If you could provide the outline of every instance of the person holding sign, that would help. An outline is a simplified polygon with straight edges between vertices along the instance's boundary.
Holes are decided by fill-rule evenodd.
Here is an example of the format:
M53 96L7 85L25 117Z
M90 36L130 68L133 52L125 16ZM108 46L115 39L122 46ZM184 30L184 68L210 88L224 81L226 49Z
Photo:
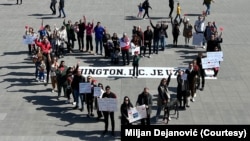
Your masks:
M133 108L133 105L130 100L128 96L125 96L124 99L123 103L122 103L120 108L121 116L121 125L133 125L129 122L128 117L128 109Z
M95 107L97 111L97 120L98 120L103 116L102 111L99 110L98 100L96 99L101 98L102 98L102 96L104 92L103 84L102 83L98 83L97 87L94 88L95 103ZM97 94L96 89L99 88L98 93L97 95L96 92Z
M94 87L96 87L96 83L95 85L96 80L93 80L92 76L88 76L87 79L87 83L90 83L91 87L91 92L89 93L85 93L87 107L88 115L86 116L91 117L89 116L93 117L94 116L93 111L94 96Z
M103 111L105 125L105 129L103 133L104 136L107 132L108 131L109 117L110 115L112 130L112 136L116 136L115 135L114 131L115 127L114 112L112 111ZM116 99L117 97L115 93L114 95L113 91L112 93L110 89L111 89L109 85L108 84L105 88L106 92L104 94L103 92L102 98L114 98Z
M152 100L152 96L149 92L149 88L146 87L142 90L144 91L140 94L139 94L137 99L136 106L138 106L145 105L147 113L147 117L142 119L141 120L141 125L150 125L150 116L152 112L152 106L153 102ZM145 122L146 119L146 124Z
M79 68L79 63L78 63L75 70L77 71L74 74L73 80L71 84L72 89L73 91L74 101L74 105L75 105L74 109L78 109L81 101L81 106L80 110L83 111L84 107L84 103L83 105L84 100L84 96L81 94L80 93L80 85L79 87L80 83L86 82L85 81L85 76L84 78L81 74L81 70ZM80 98L80 103L79 101Z

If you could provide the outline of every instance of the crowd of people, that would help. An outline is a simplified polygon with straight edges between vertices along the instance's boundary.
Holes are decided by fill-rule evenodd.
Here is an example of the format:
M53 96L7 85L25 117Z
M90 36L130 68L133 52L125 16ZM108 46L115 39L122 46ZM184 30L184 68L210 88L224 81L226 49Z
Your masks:
M94 111L96 108L97 120L104 117L105 127L103 134L107 134L110 115L112 130L112 135L114 135L115 124L114 117L114 112L100 111L98 107L97 98L117 98L115 93L112 92L110 86L105 86L92 76L83 77L79 68L80 62L73 66L68 65L62 59L59 63L58 59L73 52L77 51L75 42L78 41L78 52L83 52L95 55L100 55L111 61L114 65L118 65L121 61L124 66L132 64L134 68L133 78L138 76L139 60L148 54L148 59L153 54L158 54L158 51L164 51L167 42L168 36L167 32L169 25L162 21L154 25L150 18L149 23L144 32L140 26L135 26L132 30L132 35L131 39L125 31L122 35L122 37L118 37L117 33L110 34L107 27L102 26L100 21L94 25L94 20L88 23L85 15L79 20L74 23L69 19L66 23L65 18L60 27L48 25L44 25L42 20L42 25L36 34L33 27L26 27L25 36L36 36L34 43L28 44L28 52L34 56L32 58L35 65L35 80L43 82L47 85L51 82L51 92L57 92L59 101L62 96L67 98L66 103L71 103L74 105L73 109L78 109L84 112L84 104L87 104L87 117L94 117ZM209 22L205 27L205 19L210 13L210 3L205 3L208 7L206 14L199 16L197 21L192 25L189 19L185 16L181 16L181 12L180 3L177 4L177 11L175 19L172 18L173 2L170 0L169 5L171 9L169 16L171 19L173 42L172 46L177 48L182 22L183 24L183 35L186 47L190 46L189 40L193 37L193 33L200 34L204 37L203 45L207 52L216 51L221 51L222 35L222 30L220 34L215 22ZM206 56L202 52L198 52L197 56L193 61L189 63L187 69L178 71L176 93L179 104L179 109L185 109L190 106L190 101L195 102L196 92L198 89L203 91L205 87L205 70L202 66L201 59ZM167 108L167 104L171 99L170 93L168 89L172 74L167 78L162 78L158 87L158 92L156 122L160 116L161 110ZM135 106L146 105L147 117L141 120L142 125L151 125L151 116L153 103L149 88L145 87L142 92L138 96ZM132 123L129 123L127 110L133 106L129 97L125 96L120 108L121 116L121 125L127 125ZM152 8L149 4L148 0L145 0L146 4L142 3L138 6L139 10L138 16L143 18L147 15L149 19L148 9ZM87 94L80 93L79 88L80 83L91 83L91 93ZM94 97L94 87L101 87L102 93L99 97ZM168 113L164 112L163 119L165 123L171 119ZM56 1L52 0L53 5L51 5L52 14L56 14L55 5ZM135 52L132 58L130 54L131 47L140 49ZM214 76L217 76L219 68L213 68L215 72ZM61 7L60 11L65 15L64 11ZM93 46L93 41L95 41L95 49ZM143 9L146 12L142 15Z

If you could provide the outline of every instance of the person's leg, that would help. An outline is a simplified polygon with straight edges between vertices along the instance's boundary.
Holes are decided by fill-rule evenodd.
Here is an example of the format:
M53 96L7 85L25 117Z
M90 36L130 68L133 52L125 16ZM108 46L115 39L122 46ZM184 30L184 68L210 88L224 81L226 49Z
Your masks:
M62 8L59 7L59 16L57 17L61 17Z
M158 105L157 108L156 116L156 120L157 122L160 115L162 108L163 107Z
M156 54L158 54L159 46L159 39L156 40L156 44L155 51L156 49Z
M108 131L108 127L109 121L108 123L109 118L108 120L109 113L105 111L103 111L104 118L105 128L104 132L102 133L104 134Z
M79 50L80 52L82 50L80 38L78 35L77 38Z
M132 74L134 78L135 74L135 65L133 65L133 74Z
M100 48L101 56L103 53L103 43L101 38L100 40Z
M110 116L112 129L112 134L114 134L115 126L114 112L110 112Z
M139 74L138 69L139 65L136 65L136 76L138 77Z
M126 51L122 50L122 53L123 65L126 65L125 58L125 52Z
M81 49L83 50L84 48L84 37L82 36L80 36Z
M90 48L92 52L93 50L93 41L92 43L93 38L94 37L90 36Z
M124 52L126 53L127 65L129 65L130 64L129 51Z
M96 37L95 39L96 47L96 53L98 56L98 47L99 41Z
M87 34L86 36L86 51L89 51L90 42L90 38Z

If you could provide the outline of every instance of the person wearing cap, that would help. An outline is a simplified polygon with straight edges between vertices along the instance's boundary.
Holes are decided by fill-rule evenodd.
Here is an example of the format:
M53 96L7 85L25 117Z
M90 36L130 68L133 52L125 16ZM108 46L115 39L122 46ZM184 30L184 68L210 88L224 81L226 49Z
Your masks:
M138 75L138 71L139 63L140 58L139 53L140 52L136 51L134 53L133 60L133 64L132 62L133 68L133 74L132 78L136 77L137 79Z
M188 47L189 46L189 42L190 38L194 35L192 33L193 27L189 21L189 19L185 17L184 18L183 22L184 26L183 31L183 35L185 39L185 46Z
M130 47L130 40L128 36L127 37L127 33L123 33L123 36L119 41L122 54L123 62L124 67L126 65L126 61L128 66L130 63L129 51ZM125 58L126 56L126 60Z
M114 130L115 128L114 111L103 111L105 125L105 129L103 133L104 136L107 132L108 131L109 117L110 115L112 130L112 136L115 136ZM105 92L103 93L102 98L114 98L116 99L117 97L115 93L111 92L111 89L109 85L108 84L105 88Z

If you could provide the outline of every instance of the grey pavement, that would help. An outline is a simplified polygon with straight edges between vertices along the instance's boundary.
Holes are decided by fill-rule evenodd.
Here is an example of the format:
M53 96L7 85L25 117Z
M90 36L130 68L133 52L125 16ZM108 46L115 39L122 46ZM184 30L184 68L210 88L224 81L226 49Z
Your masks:
M29 25L38 30L42 19L44 19L44 24L57 25L62 25L63 19L51 14L49 7L50 0L45 1L23 0L23 5L16 5L16 0L1 0L0 5L0 15L1 19L0 26L1 61L0 66L0 141L59 141L98 140L120 140L120 129L119 112L115 112L116 132L116 137L112 137L108 135L104 137L100 137L104 127L104 122L86 117L87 111L72 110L73 105L67 104L63 98L59 101L56 100L57 93L51 93L51 85L45 86L41 83L37 83L34 79L34 65L27 54L27 46L22 43L22 36L25 30L24 26ZM248 0L235 1L236 0L219 0L212 4L212 11L205 21L215 21L219 27L224 27L222 48L224 55L224 60L221 65L217 80L206 80L205 90L197 92L196 100L186 111L180 111L180 115L179 119L172 118L169 124L174 125L225 124L234 124L238 125L243 124L250 124L250 105L249 84L250 76L249 71L250 67L249 62L250 46L249 35L250 15L246 14L249 9L249 4ZM98 20L108 29L110 33L117 32L120 36L124 31L131 35L133 25L141 26L144 31L149 24L149 20L139 20L135 18L138 12L137 5L141 1L127 0L66 0L65 6L66 20L78 21L83 15L87 15L87 21L94 19L95 24ZM160 81L159 78L141 78L136 79L126 78L120 78L116 79L108 78L95 78L105 85L110 85L112 91L116 93L118 97L118 109L125 95L129 96L134 104L139 93L141 93L144 87L149 87L151 95L154 95L154 105L152 116L152 124L164 124L160 122L154 123L154 118L156 111L156 101L157 87ZM152 58L142 58L139 66L150 67L186 67L189 61L193 60L199 51L204 51L204 49L198 48L183 48L184 39L181 35L179 38L179 47L171 48L167 47L164 52L160 51L158 55L154 54ZM76 52L63 58L69 66L75 64L79 59L82 66L101 65L97 62L103 62L107 61L101 56L94 56L83 53ZM163 20L170 21L167 18L169 10L168 4L168 0L149 0L153 9L149 11L155 25L156 21ZM181 6L184 14L194 15L201 14L205 8L202 4L201 0L180 0ZM172 79L169 87L173 96L176 94L176 80ZM172 44L171 25L168 31L169 38L167 40L167 44ZM187 16L193 24L198 16Z

